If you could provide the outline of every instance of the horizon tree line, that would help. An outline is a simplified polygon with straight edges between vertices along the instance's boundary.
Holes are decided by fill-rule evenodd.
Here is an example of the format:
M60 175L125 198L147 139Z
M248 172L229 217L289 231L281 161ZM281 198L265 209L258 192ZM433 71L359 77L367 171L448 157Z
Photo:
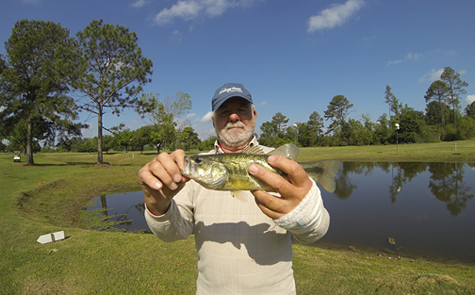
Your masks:
M142 86L151 81L153 62L142 55L136 34L124 26L105 24L100 20L94 20L74 37L69 37L69 30L49 21L22 20L15 23L11 36L5 44L6 56L0 55L0 150L24 150L28 164L34 164L33 153L42 149L39 142L43 142L43 150L86 151L97 150L97 164L103 164L103 151L107 152L114 148L128 150L138 148L141 152L148 146L158 150L180 148L189 149L196 148L201 149L212 148L215 136L201 141L189 122L183 121L182 117L191 110L192 102L190 95L179 91L172 97L167 96L160 100L158 93L142 94ZM468 105L461 115L460 110L460 100L468 84L460 78L460 74L447 66L439 79L431 84L424 97L427 106L424 113L399 102L387 84L384 97L389 113L381 115L375 123L365 114L360 120L348 118L354 106L346 96L340 94L333 97L322 117L316 110L311 113L307 122L298 122L288 127L289 119L280 112L260 126L259 141L263 144L276 147L284 143L293 142L301 146L325 146L390 144L395 143L396 136L403 143L466 139L475 137L475 102ZM133 109L150 120L150 124L132 131L123 125L107 128L102 120L103 116L107 111L118 116L126 108ZM88 125L74 122L82 110L98 116L97 143L92 144L89 139L82 139L81 130ZM398 131L394 127L396 122L402 127ZM103 130L109 131L113 135L103 135ZM327 129L324 121L330 122Z

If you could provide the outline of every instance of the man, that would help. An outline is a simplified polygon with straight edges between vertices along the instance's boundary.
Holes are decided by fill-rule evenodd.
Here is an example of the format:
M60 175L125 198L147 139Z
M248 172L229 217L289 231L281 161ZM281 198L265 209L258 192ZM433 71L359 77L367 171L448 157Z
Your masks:
M329 215L323 205L319 189L296 162L283 157L271 156L268 159L269 164L287 173L289 181L254 163L248 169L250 174L262 180L271 186L278 195L259 190L246 193L247 201L239 201L228 191L209 190L180 174L185 154L183 150L177 150L170 154L161 153L139 171L139 177L145 194L146 220L153 233L163 240L168 242L185 239L194 232L196 247L199 255L198 268L197 294L296 294L292 268L292 237L297 241L304 243L311 243L322 237L327 231L329 224ZM259 145L253 135L257 113L254 107L251 94L240 84L228 83L217 89L212 100L212 120L218 139L210 154L221 153L239 153L248 145ZM261 147L266 153L273 148Z

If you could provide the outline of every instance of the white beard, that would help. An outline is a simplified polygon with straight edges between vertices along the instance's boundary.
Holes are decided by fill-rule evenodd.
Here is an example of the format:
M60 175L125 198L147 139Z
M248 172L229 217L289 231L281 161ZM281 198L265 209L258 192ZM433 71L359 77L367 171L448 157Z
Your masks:
M215 130L218 137L219 142L226 147L231 148L238 148L242 147L248 143L252 139L255 126L255 121L253 118L251 127L247 127L244 123L239 121L234 123L230 122L222 129L220 130L215 126Z

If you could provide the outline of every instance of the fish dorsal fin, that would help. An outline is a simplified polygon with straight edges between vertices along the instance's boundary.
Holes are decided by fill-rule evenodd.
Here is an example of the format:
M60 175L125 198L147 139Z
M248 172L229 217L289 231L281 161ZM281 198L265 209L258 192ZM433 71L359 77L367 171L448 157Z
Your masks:
M289 143L281 146L268 153L267 155L272 155L281 156L294 160L296 160L300 153L299 149L296 145Z
M256 145L252 146L249 145L243 149L242 152L243 153L250 154L261 155L265 155L265 153L260 146Z

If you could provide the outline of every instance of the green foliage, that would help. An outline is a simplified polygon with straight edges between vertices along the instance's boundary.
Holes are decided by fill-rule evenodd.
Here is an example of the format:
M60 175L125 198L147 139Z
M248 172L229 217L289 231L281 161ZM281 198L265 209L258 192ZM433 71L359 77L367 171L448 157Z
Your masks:
M198 147L197 148L201 151L205 151L212 150L214 147L214 143L216 142L217 138L217 136L210 136L205 140L201 141L201 143L198 143Z
M73 130L74 135L79 133L80 124L72 127L72 122L76 117L75 105L73 99L66 95L69 90L68 83L76 79L79 58L74 39L70 38L68 30L53 22L20 20L16 23L12 31L12 35L5 44L8 63L2 59L0 66L0 80L2 91L0 98L0 103L3 107L0 112L1 130L2 134L7 135L24 132L16 130L19 124L23 124L26 130L25 139L27 164L34 164L33 155L33 144L35 139L41 139L53 133L56 126L65 130ZM34 131L34 122L43 122L43 132Z
M402 108L402 106L399 102L399 101L393 93L392 94L391 88L388 84L386 87L385 96L385 101L388 105L389 109L389 112L388 113L391 118L391 112L393 112L395 117L397 118L399 115Z
M272 117L271 125L272 123L273 129L277 132L277 136L281 138L283 138L284 134L284 130L286 130L287 126L286 124L288 123L289 119L281 113L279 112Z
M159 99L159 94L157 93L144 94L140 99L141 103L149 106L149 118L154 125L154 129L150 134L150 143L156 146L158 153L161 148L175 149L176 145L177 133L179 136L181 131L175 130L180 117L188 113L192 106L191 97L186 93L178 92L172 97L165 97L162 102ZM186 144L191 147L191 142L196 142L197 136L189 140L192 140Z
M154 129L154 126L150 125L146 125L139 128L139 129L135 130L134 136L132 139L132 146L134 150L139 150L142 154L145 146L151 144L151 133Z
M466 116L470 117L474 119L475 119L475 101L473 102L466 107L465 112Z
M435 125L441 126L445 126L446 122L450 122L450 107L446 104L443 102L431 101L431 102L427 104L426 111L425 120L428 125L436 126Z
M400 118L399 143L415 143L420 142L420 136L421 132L425 126L424 117L423 113L415 110L411 108L406 105L403 109Z
M460 100L461 95L466 94L466 90L463 88L468 87L468 83L460 79L460 73L455 72L452 68L446 67L441 75L441 79L446 85L448 89L447 95L448 103L452 105L453 112L454 118L454 125L456 128L457 114L459 108Z
M299 126L299 136L300 136L299 142L301 141L300 140L305 141L307 136L308 141L305 146L314 146L318 143L318 139L323 133L324 124L323 120L324 120L321 116L317 111L314 111L309 117L309 119L306 125L307 129L301 130L304 126Z
M272 122L265 122L261 125L260 130L261 128L262 133L259 138L259 142L264 145L268 146L277 147L285 143L293 142L296 136L292 135L293 139L290 139L287 135L286 137L287 125L289 119L281 113L279 112L272 117Z
M463 140L470 139L475 137L475 119L471 117L466 116L461 118L458 125L459 139Z
M445 126L447 110L446 112L446 102L448 102L449 89L446 84L442 80L438 80L433 82L430 87L427 91L425 96L425 100L428 105L426 111L429 116L430 113L430 118L425 121L430 122L430 125L435 125L433 121L436 119L436 115L434 114L435 106L434 102L437 102L438 108L437 108L439 113L437 117L441 126ZM430 104L429 102L432 100Z
M177 144L177 148L180 148L186 151L188 151L193 148L197 147L200 141L200 140L197 133L195 133L193 128L189 126L187 126L177 132L177 137L178 141Z
M335 136L340 132L347 117L350 111L353 106L345 96L341 95L336 95L338 96L334 96L332 100L328 106L328 109L324 113L324 118L327 120L333 120L328 129L328 132L334 132Z

